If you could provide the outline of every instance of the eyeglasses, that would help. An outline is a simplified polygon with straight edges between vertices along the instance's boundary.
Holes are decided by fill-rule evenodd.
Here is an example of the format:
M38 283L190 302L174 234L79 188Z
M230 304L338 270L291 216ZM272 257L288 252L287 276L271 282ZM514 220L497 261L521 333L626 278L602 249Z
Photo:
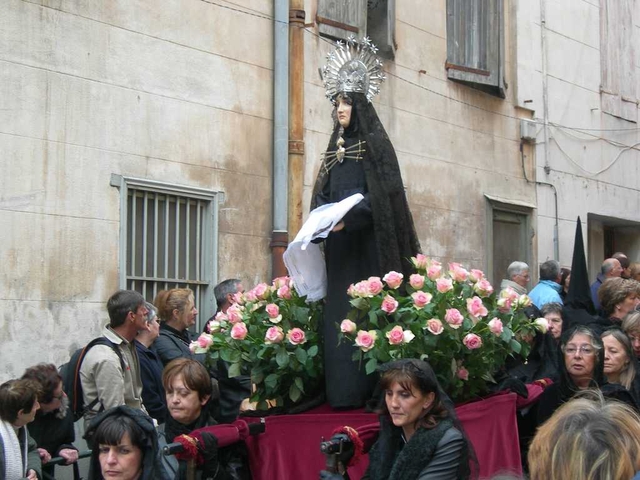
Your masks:
M588 356L595 355L596 349L589 345L581 345L580 347L570 346L563 346L562 349L563 353L570 356L575 355L579 351L581 355Z

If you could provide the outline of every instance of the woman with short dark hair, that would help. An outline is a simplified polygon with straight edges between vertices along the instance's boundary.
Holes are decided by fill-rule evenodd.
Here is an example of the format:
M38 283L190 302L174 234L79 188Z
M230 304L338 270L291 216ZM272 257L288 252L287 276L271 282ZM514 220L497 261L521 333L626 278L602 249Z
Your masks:
M34 419L37 411L40 406L38 402L39 384L29 379L11 380L0 385L0 478L7 480L18 480L22 479L35 480L41 478L41 460L37 450L36 442L29 436L26 425Z
M86 439L92 450L90 462L89 480L166 480L170 478L164 468L161 460L157 434L152 419L141 411L124 405L115 407L100 414L92 420L85 435Z

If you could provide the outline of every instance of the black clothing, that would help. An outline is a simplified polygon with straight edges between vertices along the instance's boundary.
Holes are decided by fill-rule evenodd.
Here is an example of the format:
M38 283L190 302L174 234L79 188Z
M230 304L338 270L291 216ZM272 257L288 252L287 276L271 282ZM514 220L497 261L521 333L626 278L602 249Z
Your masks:
M138 341L136 340L135 345L139 360L141 377L143 386L142 395L143 403L147 411L151 417L157 420L159 424L164 423L165 419L168 414L165 393L162 380L163 365L156 353Z
M152 419L142 411L122 405L103 412L92 419L85 435L87 442L92 447L92 454L90 460L90 467L88 480L103 480L99 459L99 450L98 445L93 445L91 439L101 422L106 418L115 414L129 416L143 430L146 436L143 450L142 469L140 480L171 480L164 468L162 462L161 453L158 444L158 437Z
M214 468L210 465L206 466L208 471L213 471L217 473L212 478L216 480L251 480L251 475L249 467L248 451L243 441L238 443L221 448L217 448L217 452L206 452L205 457L218 460L219 468ZM210 413L210 402L203 407L200 416L188 426L176 421L169 415L166 420L164 436L167 443L171 443L178 435L189 435L192 431L217 424L216 420ZM186 474L186 462L182 461L177 462L177 467L175 458L170 460L171 465L168 470L177 470L175 479L180 480L184 479Z
M351 284L372 276L381 276L392 270L403 273L407 279L413 270L410 260L420 249L406 198L395 151L373 107L363 94L349 93L353 101L350 126L343 130L337 123L326 151L335 153L337 139L342 135L346 152L353 152L358 142L365 142L360 145L362 159L344 158L343 162L336 162L328 172L321 166L313 192L312 209L325 204L340 201L356 193L364 194L364 199L344 216L344 230L330 233L325 242L328 289L321 332L323 336L327 402L334 408L356 408L362 406L370 396L376 382L375 376L368 376L352 358L354 347L343 343L339 347L337 326L351 309L346 291Z
M63 419L58 417L59 409L45 414L40 409L36 414L35 419L26 425L31 437L35 440L39 448L45 449L53 457L58 456L61 449L70 449L79 450L72 444L75 440L75 436L73 416L69 408L65 408L66 414ZM42 464L42 471L54 477L55 466L52 465Z
M158 337L154 342L152 349L157 355L165 366L172 360L179 358L188 358L196 360L204 364L205 354L193 354L189 349L189 345L194 338L189 330L180 331L170 326L165 322L160 322L160 333Z

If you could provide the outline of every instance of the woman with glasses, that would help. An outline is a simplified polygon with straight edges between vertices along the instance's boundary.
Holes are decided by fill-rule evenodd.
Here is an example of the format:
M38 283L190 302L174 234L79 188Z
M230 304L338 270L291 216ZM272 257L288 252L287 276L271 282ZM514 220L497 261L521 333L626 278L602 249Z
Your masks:
M607 384L604 374L604 349L602 341L590 328L583 325L575 325L563 333L560 340L560 349L562 356L559 363L559 381L548 387L541 396L537 408L536 420L538 425L542 424L555 412L558 407L572 398L576 393L590 388L601 389L604 395L615 398L636 407L635 402L629 392L622 385Z
M27 425L30 436L36 441L43 466L42 471L54 478L54 466L46 464L51 458L59 456L65 459L67 465L78 461L78 450L73 445L75 438L73 415L68 407L69 403L63 388L62 379L55 365L42 363L26 369L22 378L36 381L42 387L38 393L38 401L41 407L37 412L33 421Z

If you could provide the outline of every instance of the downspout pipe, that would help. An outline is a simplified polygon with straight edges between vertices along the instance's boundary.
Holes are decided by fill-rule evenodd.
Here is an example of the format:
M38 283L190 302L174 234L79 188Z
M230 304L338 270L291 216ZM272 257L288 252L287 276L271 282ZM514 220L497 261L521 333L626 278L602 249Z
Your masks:
M270 246L272 259L271 272L273 278L287 274L283 259L283 254L288 244L288 172L289 100L289 0L274 0L274 59L273 92L273 163L272 205L273 225Z

